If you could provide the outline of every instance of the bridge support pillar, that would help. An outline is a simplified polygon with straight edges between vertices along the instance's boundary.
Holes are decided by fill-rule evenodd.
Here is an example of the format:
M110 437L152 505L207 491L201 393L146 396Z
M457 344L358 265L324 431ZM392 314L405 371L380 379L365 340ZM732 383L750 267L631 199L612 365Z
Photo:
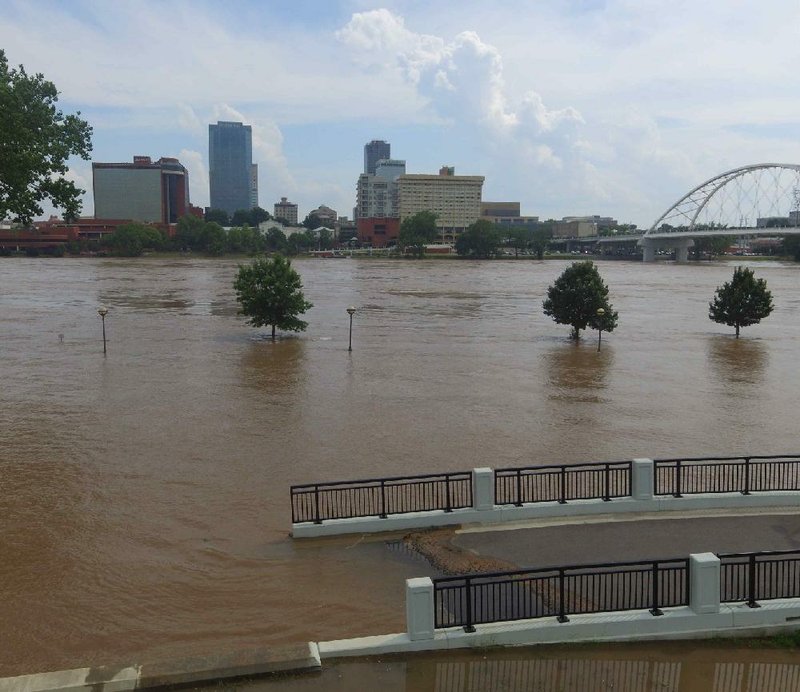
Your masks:
M688 261L688 249L694 245L694 240L690 238L683 238L674 240L675 256L676 261L680 263L684 263Z
M643 262L654 262L656 254L656 248L655 243L651 241L644 240L640 242L643 253Z

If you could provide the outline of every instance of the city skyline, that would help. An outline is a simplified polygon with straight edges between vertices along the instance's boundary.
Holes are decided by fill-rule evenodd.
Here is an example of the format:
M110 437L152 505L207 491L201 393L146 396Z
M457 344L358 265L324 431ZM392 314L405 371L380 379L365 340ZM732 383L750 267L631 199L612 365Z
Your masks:
M386 140L406 160L408 173L434 173L443 164L454 165L461 174L486 176L483 198L520 200L522 214L559 218L566 215L601 214L648 226L685 191L725 170L763 161L800 162L796 57L800 8L793 2L755 3L673 3L667 12L655 2L515 2L496 7L476 2L430 6L407 2L297 2L292 7L239 1L222 9L208 2L176 3L173 23L160 22L156 3L120 4L7 1L0 22L0 38L12 65L22 64L29 73L42 72L61 91L60 106L66 113L78 110L94 126L94 161L127 161L142 151L177 157L188 169L193 204L209 205L207 126L221 119L253 125L253 162L259 165L260 205L267 207L284 196L299 204L302 214L324 203L347 214L355 203L356 180L363 167L363 146L373 139ZM73 161L70 175L87 192L83 214L92 214L91 162ZM158 47L175 41L177 25L192 27L191 35L167 66Z

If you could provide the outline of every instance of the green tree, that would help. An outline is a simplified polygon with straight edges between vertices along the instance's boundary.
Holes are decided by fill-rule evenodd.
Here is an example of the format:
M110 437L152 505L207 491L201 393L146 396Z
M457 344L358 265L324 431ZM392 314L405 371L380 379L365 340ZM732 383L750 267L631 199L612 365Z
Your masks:
M316 238L307 231L302 233L298 232L292 233L287 239L287 253L291 255L296 255L307 250L316 244Z
M265 241L266 249L271 252L286 252L287 240L286 236L282 230L276 227L271 227L266 231Z
M114 255L128 257L136 257L141 255L144 250L158 250L162 249L166 241L165 237L157 228L139 223L121 224L107 239L106 242Z
M460 255L487 259L493 257L497 254L501 241L501 237L493 223L485 219L479 219L468 227L456 240L455 246L456 252Z
M240 227L249 224L251 216L250 210L241 209L235 211L231 217L230 222L230 226L236 226Z
M519 252L528 248L530 241L531 233L528 227L524 226L509 226L505 229L505 240L506 246L514 249L515 253L515 257L519 257Z
M709 303L709 318L715 322L735 327L737 339L741 327L749 326L758 323L772 312L773 308L771 292L767 288L765 279L755 279L753 270L743 267L737 267L734 271L732 282L726 282L717 289L713 301Z
M795 235L791 236L784 236L782 239L782 243L783 253L787 255L792 256L794 260L800 262L800 236Z
M407 217L403 220L398 237L398 244L405 250L411 249L413 256L424 257L424 244L434 241L439 233L436 224L437 215L433 212L426 210Z
M582 329L589 327L609 332L613 331L617 324L618 315L608 300L608 290L592 261L572 263L548 289L548 296L543 305L545 315L551 316L558 323L572 326L571 338L578 340ZM597 311L601 308L605 311L602 317L598 316Z
M181 250L198 250L202 249L204 241L203 235L206 224L203 220L192 215L185 215L178 220L176 229L175 242L176 246Z
M114 255L125 257L137 257L141 255L143 251L143 247L141 235L138 231L137 224L125 224L118 227L108 239L108 243Z
M226 250L229 252L255 254L263 250L265 246L264 238L258 229L249 227L246 223L244 226L231 228L227 233L226 242Z
M80 195L85 192L64 177L68 171L67 160L74 155L88 161L92 147L91 142L92 129L87 122L78 117L80 113L65 116L57 107L58 91L53 83L44 79L42 74L29 76L21 65L16 69L10 68L4 51L0 48L0 218L11 216L26 225L43 212L41 202L48 198L55 207L63 208L65 219L75 219L81 208Z
M226 249L226 243L227 239L225 230L218 224L214 222L206 222L201 234L202 242L201 248L209 255L214 256L220 256L224 254Z
M532 232L530 242L530 247L534 252L539 260L542 260L545 252L548 248L552 232L545 229L539 229Z
M249 225L257 228L262 223L271 219L271 215L263 208L256 206L251 209L249 215Z
M317 245L318 249L323 250L328 250L333 248L334 240L332 232L326 228L324 228L319 232L319 236L317 240Z
M302 222L302 225L308 230L312 230L317 228L323 225L322 221L317 215L313 213L309 213Z
M215 222L223 226L229 226L229 216L227 212L221 209L208 209L205 213L204 217L206 222Z
M276 336L276 328L288 331L304 331L308 324L297 317L313 306L310 302L306 301L302 291L302 283L299 275L291 266L291 262L280 254L270 258L258 259L248 266L240 266L234 284L237 300L241 305L240 313L248 317L248 323L254 327L271 326L273 342Z

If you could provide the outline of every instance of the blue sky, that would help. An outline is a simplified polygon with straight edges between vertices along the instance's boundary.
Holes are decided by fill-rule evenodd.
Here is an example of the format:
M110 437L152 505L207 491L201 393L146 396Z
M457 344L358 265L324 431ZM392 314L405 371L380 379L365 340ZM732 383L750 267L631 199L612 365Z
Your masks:
M545 217L598 213L647 226L684 192L721 171L763 161L800 163L800 4L793 0L673 0L572 0L506 1L501 4L463 0L387 2L317 0L229 2L121 0L60 2L0 0L0 41L10 61L56 82L64 110L80 110L94 127L94 161L126 161L136 154L178 156L190 171L192 202L202 206L208 203L207 126L218 119L241 119L254 127L254 159L260 166L260 204L268 210L281 195L299 203L301 215L323 202L350 216L365 142L376 138L391 141L393 157L406 159L409 172L435 172L442 164L455 165L457 173L485 175L484 199L521 201L523 213ZM84 189L91 190L91 164L75 160L69 173ZM91 194L86 194L85 213L93 212Z

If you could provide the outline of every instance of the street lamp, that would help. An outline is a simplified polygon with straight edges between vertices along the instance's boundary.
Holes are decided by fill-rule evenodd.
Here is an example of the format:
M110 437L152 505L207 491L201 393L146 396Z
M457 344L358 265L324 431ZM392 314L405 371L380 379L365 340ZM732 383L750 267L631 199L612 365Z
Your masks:
M353 316L357 309L353 306L349 306L346 311L349 315L350 319L349 332L349 342L348 351L352 351L352 326Z
M596 314L598 318L598 347L597 349L599 353L601 349L602 322L602 318L605 314L605 311L603 307L597 309Z
M102 320L103 347L104 351L104 356L107 352L106 341L105 322L105 318L108 312L107 308L103 306L98 309L97 311L100 316Z

